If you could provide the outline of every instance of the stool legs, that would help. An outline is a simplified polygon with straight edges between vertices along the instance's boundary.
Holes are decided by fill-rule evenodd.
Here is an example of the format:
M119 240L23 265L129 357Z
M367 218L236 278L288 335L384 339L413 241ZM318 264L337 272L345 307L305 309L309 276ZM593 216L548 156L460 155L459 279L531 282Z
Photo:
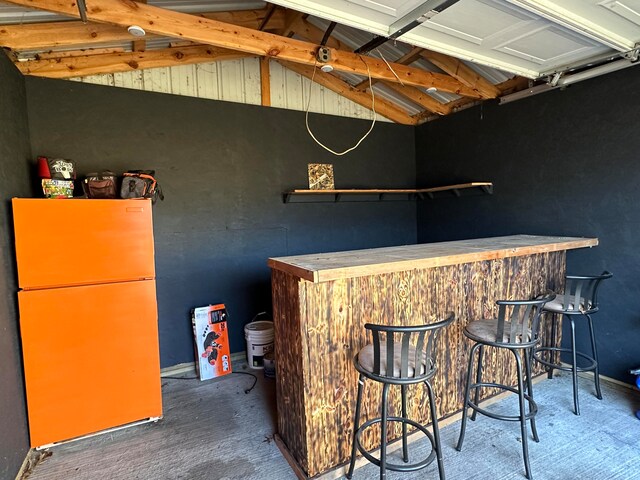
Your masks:
M525 468L525 476L530 480L532 480L528 451L528 438L526 422L527 422L526 415L526 410L524 392L523 371L521 358L517 350L512 350L513 353L516 360L517 367L518 387L518 393L520 413L520 419L523 453Z
M387 469L399 471L413 471L423 468L432 463L434 456L437 461L440 480L445 480L442 448L440 439L436 404L432 387L428 380L423 382L427 388L433 432L432 436L425 427L407 417L407 385L401 385L402 405L402 417L388 416L388 398L390 383L383 383L381 403L381 417L360 424L361 406L363 394L365 376L360 374L358 385L352 442L352 448L349 468L345 475L347 479L351 479L355 469L357 450L361 450L367 459L379 465L380 469L380 480L386 479ZM403 466L387 462L387 433L389 420L403 423L402 445L403 449L403 459L406 464L409 460L408 453L407 423L422 431L430 440L434 451L423 461L413 465ZM379 460L363 450L358 441L358 433L361 427L368 428L375 423L380 423L380 436L381 440Z
M471 380L472 371L473 367L473 359L475 352L481 345L476 343L472 348L470 352L467 373L467 381L465 387L464 399L463 403L462 416L461 430L460 434L456 448L457 451L461 451L463 443L466 430L467 416L469 400L470 396Z
M482 375L484 352L484 346L480 345L478 352L478 362L476 380L476 384L480 384L482 380ZM474 394L474 401L475 405L479 405L480 395L480 389L476 387ZM471 420L475 421L478 412L474 409L471 416Z
M575 323L573 319L569 317L571 329L571 342L572 364L573 391L574 407L574 411L575 415L580 415L579 403L578 396L578 383L577 360L576 348L575 333Z
M529 459L527 424L527 416L530 416L533 439L537 442L539 441L535 421L534 407L530 401L527 415L525 391L533 402L533 391L531 373L531 366L533 349L523 349L523 359L517 349L511 349L514 355L516 363L518 386L517 391L519 403L519 419L521 430L523 454L526 478L532 480L532 476ZM473 361L476 350L479 350L474 397L474 403L477 407L479 400L479 386L481 382L483 349L481 344L476 343L470 351L464 397L460 435L455 449L461 451L465 436L467 420L467 414L470 403L473 369ZM478 410L473 409L472 421Z
M440 480L445 480L445 476L443 458L439 432L437 409L433 392L431 385L427 380L425 384L427 388L429 400L433 431L434 441L434 447L436 450L436 455Z
M531 370L531 366L533 359L533 349L527 349L524 353L524 359L525 363L527 391L528 395L533 399L533 390ZM531 426L533 438L535 442L539 442L539 439L536 426L535 419L535 415L531 415ZM530 403L529 406L529 414L533 413L533 409Z
M550 345L553 347L556 347L557 317L555 314L551 314L552 319L551 332ZM550 359L550 363L557 363L556 359L558 355L553 351L549 351ZM553 377L554 368L551 366L547 366L548 379L552 379Z
M364 385L364 379L361 373L358 380L358 390L357 395L355 416L354 423L354 428L352 438L352 451L350 464L349 469L346 475L346 479L351 479L354 471L357 449L356 437L359 427L362 394Z
M599 367L597 350L594 333L592 319L589 314L585 314L588 320L592 349L593 354L593 358L595 361L594 378L597 398L601 400L602 396L600 387L599 374Z
M381 427L380 428L381 435L380 458L380 479L383 480L386 478L386 466L387 426L388 404L388 393L390 384L386 383L384 385L383 383L382 398Z
M402 422L402 439L403 457L403 461L407 464L409 460L408 457L407 434L407 424L404 422ZM407 418L406 395L407 385L401 385L402 416L403 418Z

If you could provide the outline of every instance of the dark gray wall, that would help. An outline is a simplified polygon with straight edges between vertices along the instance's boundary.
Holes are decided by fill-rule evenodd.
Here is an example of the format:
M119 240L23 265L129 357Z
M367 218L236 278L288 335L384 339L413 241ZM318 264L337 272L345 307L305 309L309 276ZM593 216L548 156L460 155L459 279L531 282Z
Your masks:
M24 81L22 77L4 54L0 52L0 136L0 192L2 192L2 203L0 207L0 259L1 263L0 280L0 410L1 414L0 441L0 479L13 479L18 471L29 448L20 346L17 307L17 280L13 242L10 199L15 196L29 196L33 193L30 186L29 163L31 155L26 110L26 97Z
M416 202L380 202L324 204L282 204L281 191L307 185L307 163L333 163L337 187L377 186L412 187L415 183L414 129L378 122L373 133L354 153L336 158L315 145L306 132L303 113L299 112L60 81L30 78L26 82L33 153L74 158L81 173L99 170L155 169L167 199L154 207L161 359L163 367L194 360L189 308L214 302L226 302L231 318L232 352L245 349L243 325L261 310L271 311L270 272L266 265L267 257L416 243ZM315 133L335 148L349 147L368 129L368 121L315 115L310 119Z
M495 182L495 194L491 196L420 202L418 208L418 239L423 242L524 233L599 237L601 245L592 249L573 251L568 254L568 273L595 274L607 269L615 274L614 278L604 283L601 289L601 311L594 316L603 374L631 383L627 370L640 364L640 284L638 280L640 255L640 202L637 194L640 183L640 134L640 68L636 67L575 85L563 91L554 91L502 106L492 105L476 108L427 124L416 130L417 179L420 185L435 185L475 180ZM579 348L589 351L586 337L579 335Z

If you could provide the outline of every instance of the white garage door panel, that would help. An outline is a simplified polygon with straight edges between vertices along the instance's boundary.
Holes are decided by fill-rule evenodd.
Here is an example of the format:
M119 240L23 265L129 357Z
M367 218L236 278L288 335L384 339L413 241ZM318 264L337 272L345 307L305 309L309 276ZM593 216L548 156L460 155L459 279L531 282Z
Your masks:
M519 9L508 6L488 4L480 0L465 0L463 6L457 4L445 10L422 25L430 30L437 31L478 44L482 43L486 38L506 34L510 30L522 23L538 19L539 17Z
M503 0L461 0L402 37L405 41L461 58L509 71L531 78L536 78L545 72L557 69L563 65L575 63L609 51L608 47L566 28L559 26L536 14L510 4Z
M626 0L628 1L613 1L605 2L604 7L607 8L626 20L640 27L640 1ZM637 34L637 30L633 31Z
M615 53L614 48L620 49L620 42L640 42L640 0L460 0L404 35L399 40L479 64L535 79L569 65L579 64L602 54ZM425 0L276 0L275 3L380 35L388 35L390 25L421 4ZM604 36L624 31L624 39L618 34L617 40L603 41Z
M498 50L530 60L538 64L544 70L555 67L564 63L571 63L574 59L592 55L594 48L598 48L597 44L584 38L579 38L559 28L547 25L543 28L528 33L499 47Z
M381 0L377 1L367 0L349 0L345 3L351 3L382 13L391 17L396 20L417 7L424 2L421 0Z
M636 43L640 42L640 0L508 0L513 4L529 10L568 28L602 42L621 51L631 50Z

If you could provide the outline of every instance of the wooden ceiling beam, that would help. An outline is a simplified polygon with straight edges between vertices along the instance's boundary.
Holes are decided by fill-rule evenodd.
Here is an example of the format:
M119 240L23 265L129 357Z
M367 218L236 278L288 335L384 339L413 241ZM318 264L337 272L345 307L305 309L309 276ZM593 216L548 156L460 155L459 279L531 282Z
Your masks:
M87 46L112 42L132 41L136 40L124 27L90 22L86 24L77 21L38 23L14 25L0 25L0 45L17 51L47 49L60 47ZM193 15L196 17L207 18L253 29L257 29L267 14L267 9L231 12L207 12ZM272 15L267 24L267 29L280 29L284 24L284 12L279 8ZM147 40L158 37L157 35L149 34L143 37Z
M448 114L451 110L437 100L423 92L418 88L410 86L403 86L399 84L385 81L385 85L414 103L426 109L431 113L436 113L442 115ZM294 33L312 42L317 42L324 36L324 32L320 29L310 24L310 27L301 32L295 29ZM409 52L398 59L397 63L407 62L410 63L419 58L422 49L416 47ZM368 78L356 86L353 88L365 92L377 81L371 78L371 85ZM365 84L362 88L359 86ZM346 45L343 49L347 49Z
M442 70L458 80L462 83L480 93L483 98L488 99L497 98L501 93L499 89L494 85L472 69L460 60L453 57L429 50L424 50L421 54L421 56Z
M277 33L280 35L286 37L290 37L293 32L292 28L299 20L303 18L304 13L289 9L286 9L284 15L285 16L284 27Z
M236 59L251 56L250 54L206 45L163 49L138 52L106 53L108 54L69 56L36 60L20 61L14 63L23 74L53 78L67 78L118 72L127 72L135 70L201 63Z
M424 49L420 47L413 47L410 51L395 61L395 63L406 65L412 63L421 57L421 53ZM362 90L369 88L369 80L365 79L355 86L357 88ZM373 84L377 82L377 79L371 82Z
M270 59L267 57L260 57L260 66L261 102L262 106L271 106L271 98L270 75Z
M304 18L299 17L289 26L290 34L295 34L302 38L315 43L320 43L325 33L321 28L317 27ZM340 50L349 51L351 50L341 42L334 37L330 36L327 41L326 46Z
M145 51L146 49L146 39L144 37L136 39L132 43L132 51L136 52L139 51ZM147 3L147 0L137 0L138 2L143 3Z
M316 55L317 45L256 30L169 10L128 0L86 0L87 6L86 14L90 21L114 24L124 27L137 24L151 33L184 39L259 56L269 56L277 59L311 66L316 64ZM481 98L478 92L447 75L439 74L397 64L390 64L395 71L395 76L382 60L343 51L331 49L331 65L338 71L398 82L397 76L406 85L437 88L444 91L474 98ZM67 0L8 0L8 3L49 11L74 17L79 17L76 2Z
M372 96L356 89L346 82L331 74L323 72L316 68L315 75L313 66L302 65L291 62L279 61L285 67L307 78L311 79L315 82L356 103L370 110L372 106ZM375 112L397 123L408 125L414 125L416 122L408 113L396 105L380 97L375 97Z
M529 79L523 77L517 76L496 85L500 92L500 96L506 95L518 91L525 89L529 87ZM460 111L480 104L483 100L477 100L465 98L461 98L445 104L450 108L452 114ZM438 117L428 112L422 112L411 117L419 124L421 124Z
M383 82L387 87L425 109L432 113L435 113L439 115L449 115L453 110L446 104L440 102L426 93L423 93L420 89L412 87L405 87L397 83Z

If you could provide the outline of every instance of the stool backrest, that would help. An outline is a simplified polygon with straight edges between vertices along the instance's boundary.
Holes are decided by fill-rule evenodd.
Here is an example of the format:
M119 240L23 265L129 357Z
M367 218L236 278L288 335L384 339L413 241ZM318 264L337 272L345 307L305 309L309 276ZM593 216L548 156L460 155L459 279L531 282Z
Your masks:
M416 326L394 326L365 323L365 328L371 331L373 338L373 374L380 377L391 377L395 380L407 379L411 384L424 378L428 378L434 374L436 369L435 358L435 351L438 335L441 329L451 324L455 320L454 312L449 312L444 320L429 324ZM381 361L382 356L386 358L384 365ZM397 358L398 354L400 356L399 363L399 373Z
M527 344L537 342L539 331L541 313L544 305L555 298L556 294L551 294L546 296L537 298L533 300L514 300L512 301L502 300L495 302L499 306L496 336L496 344Z
M594 312L598 310L598 303L597 294L600 283L604 280L612 277L611 273L604 271L601 275L591 276L566 276L565 290L563 302L563 310L568 311L577 310L587 312Z

